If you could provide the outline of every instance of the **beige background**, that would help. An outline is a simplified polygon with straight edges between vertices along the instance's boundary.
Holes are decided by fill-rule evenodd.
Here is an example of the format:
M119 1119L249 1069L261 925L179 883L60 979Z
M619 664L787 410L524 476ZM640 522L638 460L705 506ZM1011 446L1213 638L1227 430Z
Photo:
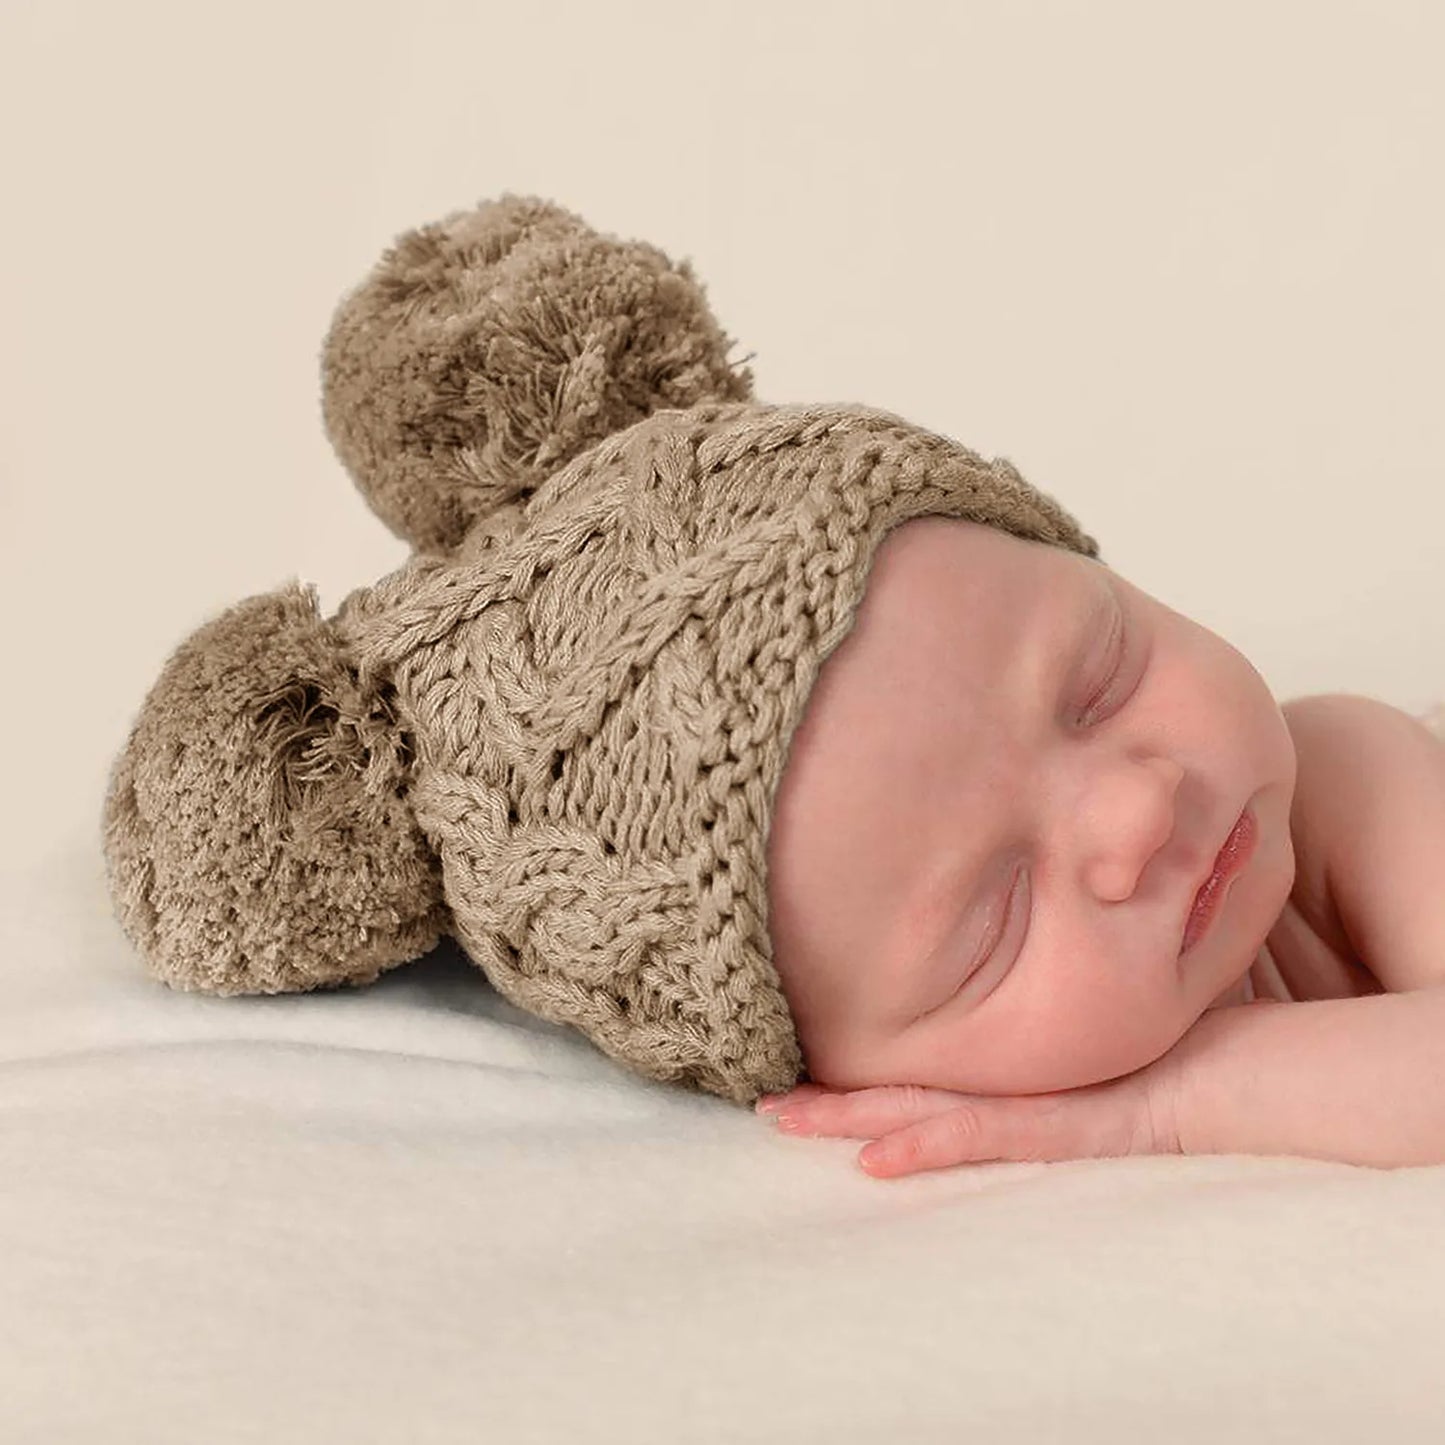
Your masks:
M1234 641L1282 696L1331 688L1371 693L1413 711L1445 693L1441 353L1445 324L1445 91L1438 83L1445 8L1431 3L877 3L351 4L9 3L0 10L0 396L0 602L9 684L2 742L19 798L0 864L94 832L108 763L166 654L209 614L294 575L317 583L325 605L404 560L404 549L365 508L322 434L316 356L334 306L400 231L506 190L546 194L608 229L691 259L767 401L854 400L885 407L1014 464L1075 511L1130 580Z

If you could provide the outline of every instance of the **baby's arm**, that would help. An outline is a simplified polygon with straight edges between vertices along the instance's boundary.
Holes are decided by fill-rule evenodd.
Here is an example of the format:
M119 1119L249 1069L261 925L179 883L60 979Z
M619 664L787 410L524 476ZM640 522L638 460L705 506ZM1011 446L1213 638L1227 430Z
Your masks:
M806 1084L783 1097L776 1118L790 1133L875 1139L858 1157L864 1169L885 1177L983 1160L1053 1160L1146 1153L1294 1155L1383 1168L1445 1164L1445 985L1409 992L1207 1011L1165 1055L1141 1071L1089 1087L1035 1096L982 1096L914 1086L881 1087L836 1093Z
M1379 1167L1445 1164L1445 985L1408 992L1304 1002L1273 1007L1220 1009L1204 1015L1174 1048L1181 1052L1177 1117L1180 1148L1184 1154L1229 1153L1297 1155Z
M1389 993L1403 993L1445 984L1445 747L1425 723L1383 702L1354 694L1329 694L1289 703L1287 713L1300 761L1295 812L1319 867L1335 911L1357 956Z
M1445 985L1418 991L1208 1011L1167 1053L1143 1070L1089 1087L1031 1096L983 1096L912 1086L879 1087L836 1093L807 1084L760 1106L788 1132L875 1140L858 1157L865 1170L884 1177L984 1160L1053 1160L1146 1153L1295 1155L1384 1168L1445 1163Z

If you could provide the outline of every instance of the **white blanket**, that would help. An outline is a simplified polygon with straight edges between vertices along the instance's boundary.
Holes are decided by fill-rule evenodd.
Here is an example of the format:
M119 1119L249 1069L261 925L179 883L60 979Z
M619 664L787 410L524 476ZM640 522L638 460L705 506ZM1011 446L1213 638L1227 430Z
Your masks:
M506 1442L1171 1441L1439 1441L1445 1424L1445 1167L1384 1171L1289 1158L1224 1156L980 1165L879 1182L856 1167L857 1141L790 1139L736 1105L636 1079L571 1032L517 1012L451 944L363 990L234 1000L176 993L147 978L110 916L96 839L83 837L4 880L5 1010L0 1016L0 1441L13 1445L269 1442Z

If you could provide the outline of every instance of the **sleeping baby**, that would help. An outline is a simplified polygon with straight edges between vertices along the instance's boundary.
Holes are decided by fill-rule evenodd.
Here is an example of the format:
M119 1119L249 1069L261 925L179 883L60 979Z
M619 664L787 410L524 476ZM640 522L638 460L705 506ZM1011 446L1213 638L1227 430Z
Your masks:
M336 453L375 512L413 549L406 564L320 616L314 590L291 584L240 602L194 631L166 662L114 767L104 809L104 844L115 912L154 974L172 987L235 995L365 984L452 936L509 1003L581 1033L629 1070L749 1107L780 1090L797 1132L872 1138L864 1166L883 1175L970 1161L1161 1152L1285 1152L1380 1165L1445 1161L1445 888L1445 752L1419 722L1369 699L1334 694L1279 705L1239 651L1119 577L1077 519L1012 465L890 412L850 402L774 405L757 399L691 268L648 244L605 235L545 198L508 195L405 233L338 306L322 350L323 416Z
M893 1173L986 1156L987 1100L965 1107L961 1096L1037 1096L1122 1078L1166 1056L1209 1012L1251 1003L1356 999L1445 983L1445 749L1421 722L1372 699L1332 694L1277 705L1257 670L1225 640L1146 594L1097 560L961 519L926 516L899 526L880 546L854 629L824 664L787 759L768 847L770 924L775 959L814 1083L761 1104L794 1132L872 1137L923 1120L900 1148L865 1151L865 1165L892 1157Z

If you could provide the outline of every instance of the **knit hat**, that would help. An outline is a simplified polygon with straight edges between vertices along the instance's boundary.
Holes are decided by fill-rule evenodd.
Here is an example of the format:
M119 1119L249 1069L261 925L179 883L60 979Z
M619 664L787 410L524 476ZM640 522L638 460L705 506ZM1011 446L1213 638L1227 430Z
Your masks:
M151 691L113 772L103 826L116 914L154 973L173 986L229 994L365 983L452 935L502 995L527 1012L574 1027L627 1069L747 1104L806 1076L795 1027L771 954L764 850L788 750L821 666L854 625L875 552L892 527L924 514L952 515L1097 558L1097 543L1013 467L878 409L844 404L770 405L753 400L751 371L735 365L691 268L651 246L602 235L550 201L509 195L404 234L336 311L322 352L323 417L337 454L378 516L416 550L403 566L321 618L313 589L294 583L228 609L178 647Z

